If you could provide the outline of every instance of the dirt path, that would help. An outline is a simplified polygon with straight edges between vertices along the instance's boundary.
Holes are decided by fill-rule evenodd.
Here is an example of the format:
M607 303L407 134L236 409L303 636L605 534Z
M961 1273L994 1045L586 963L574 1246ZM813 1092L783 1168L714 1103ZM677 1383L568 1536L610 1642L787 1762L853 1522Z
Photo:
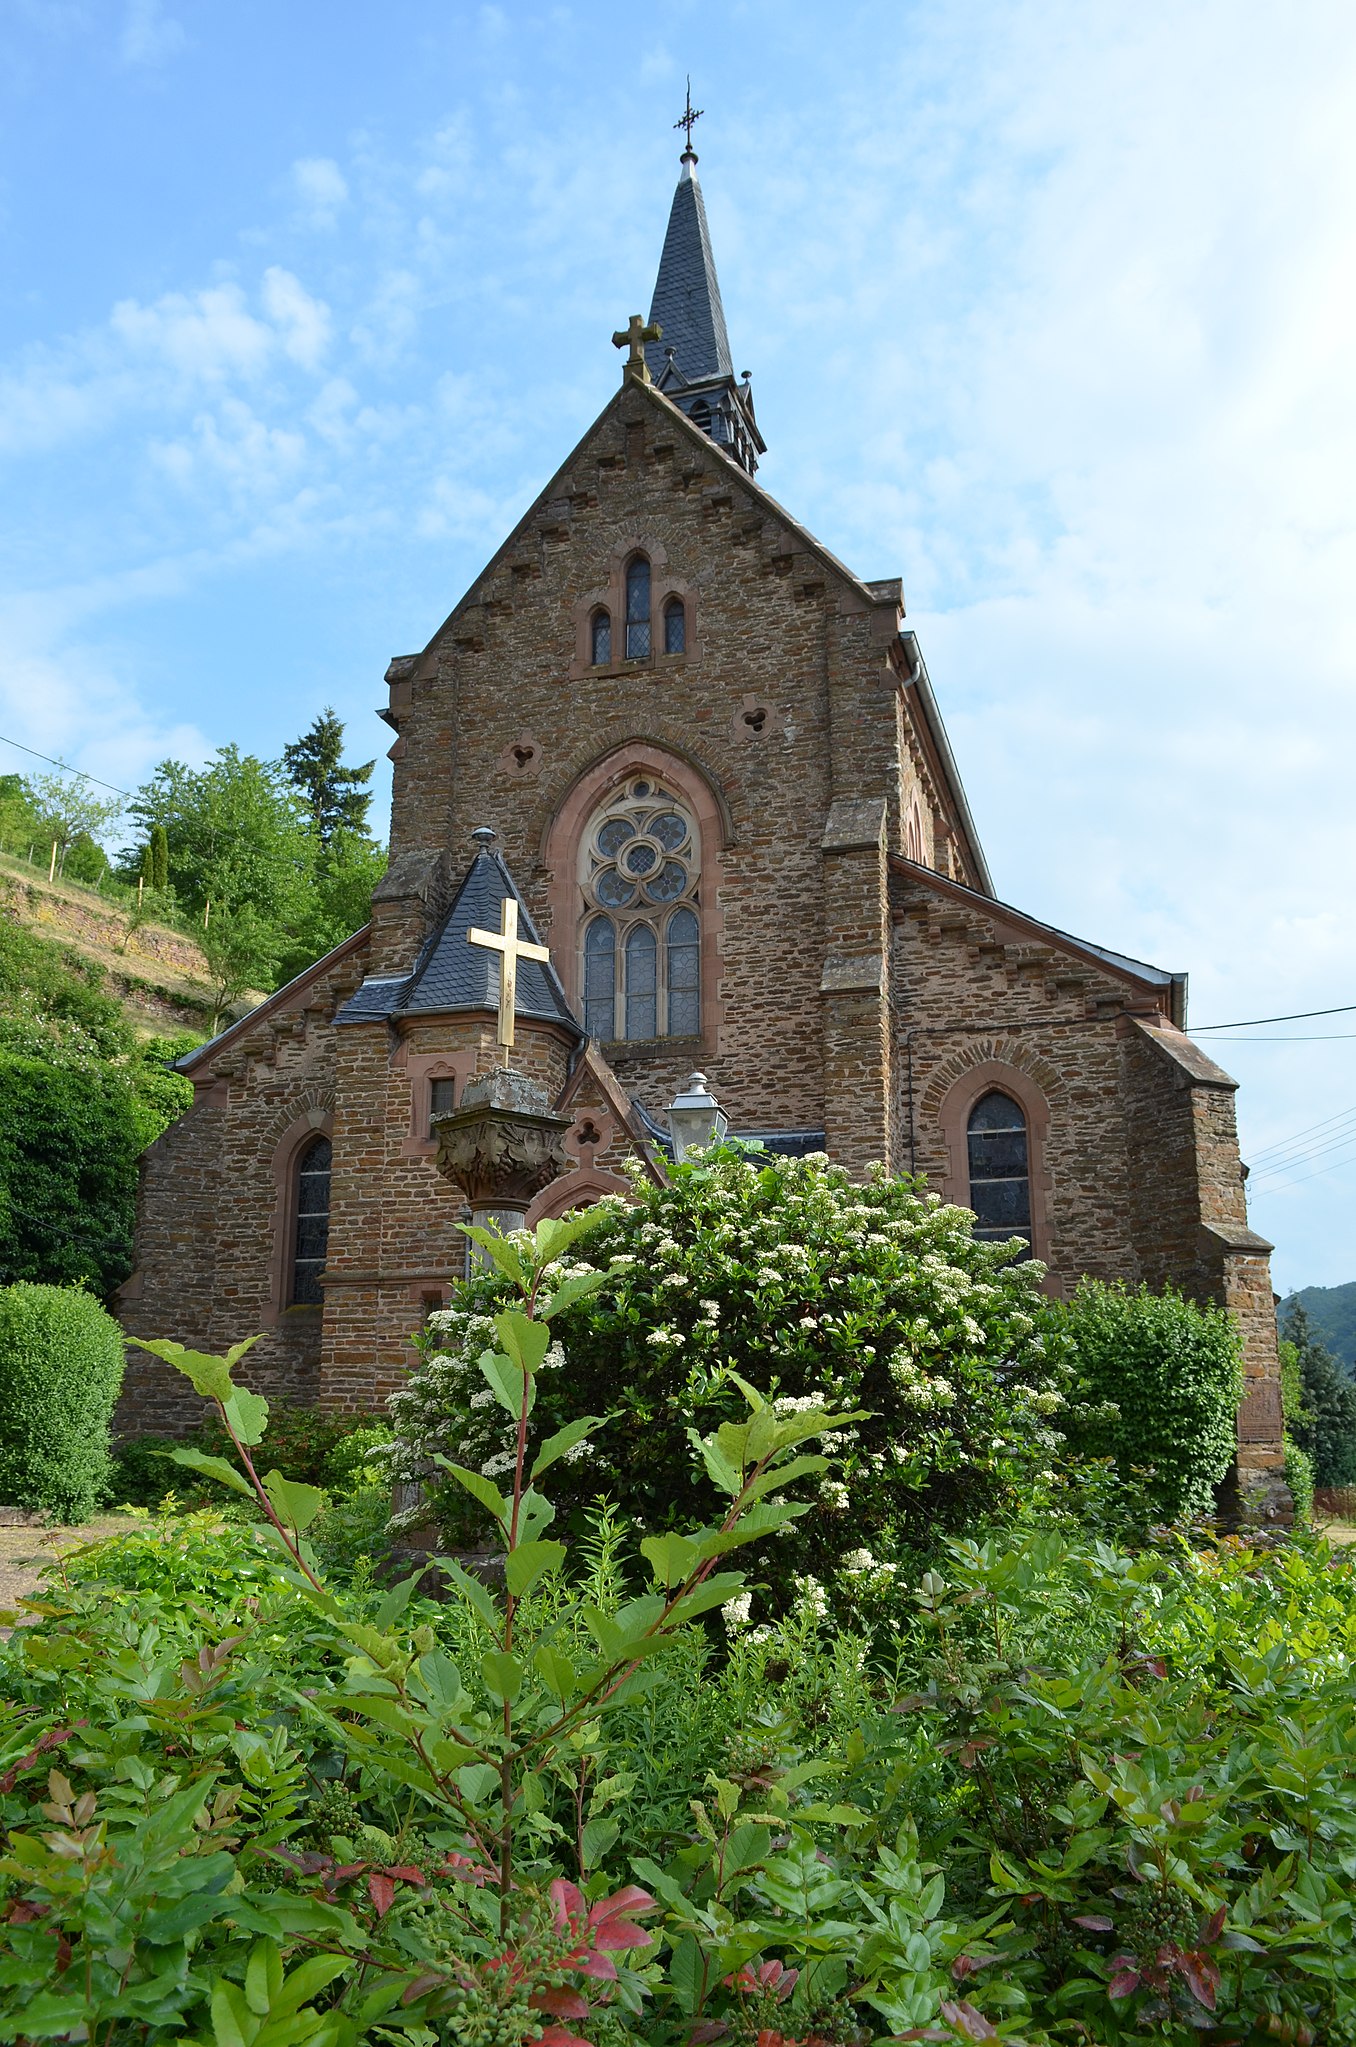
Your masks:
M11 1609L20 1598L31 1596L39 1587L42 1571L59 1553L135 1526L132 1516L116 1513L98 1517L80 1527L0 1526L0 1609Z

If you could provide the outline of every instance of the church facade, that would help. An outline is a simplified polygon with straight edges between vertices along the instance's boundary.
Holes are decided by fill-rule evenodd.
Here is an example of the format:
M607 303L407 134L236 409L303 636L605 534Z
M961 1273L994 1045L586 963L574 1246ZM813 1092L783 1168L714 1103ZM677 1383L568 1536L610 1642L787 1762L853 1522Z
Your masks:
M395 1388L410 1365L409 1335L463 1267L462 1194L437 1168L432 1124L496 1058L497 964L466 941L472 925L497 929L506 896L551 960L519 967L514 1061L569 1119L567 1172L541 1194L531 1220L615 1190L628 1152L664 1172L664 1106L700 1068L738 1135L786 1152L824 1151L858 1175L878 1159L974 1209L985 1234L1025 1237L1061 1293L1085 1275L1176 1287L1237 1314L1247 1349L1237 1475L1257 1512L1283 1511L1281 1413L1268 1244L1248 1228L1230 1078L1185 1035L1186 979L1071 936L997 899L898 579L861 580L766 493L755 475L763 449L748 380L735 377L691 144L669 218L649 325L632 320L621 386L422 653L393 660L387 673L394 781L390 862L366 928L184 1062L196 1099L145 1155L135 1268L119 1309L126 1330L218 1350L260 1329L250 1381L279 1398L366 1410ZM123 1416L139 1429L184 1429L198 1418L158 1364L129 1361Z

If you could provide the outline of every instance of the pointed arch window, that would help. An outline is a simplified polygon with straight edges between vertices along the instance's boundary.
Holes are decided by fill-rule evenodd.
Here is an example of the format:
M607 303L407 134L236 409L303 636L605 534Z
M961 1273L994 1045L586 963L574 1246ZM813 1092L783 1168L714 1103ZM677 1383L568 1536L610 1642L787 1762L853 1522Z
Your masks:
M593 613L590 626L590 657L592 666L609 666L612 658L612 638L611 615L606 608L600 607Z
M648 775L631 778L597 811L583 837L580 856L582 981L585 1027L592 1037L641 1042L658 1038L699 1035L701 1026L700 967L699 834L690 812L670 790Z
M967 1128L967 1153L970 1205L977 1217L974 1235L988 1241L1005 1241L1015 1236L1032 1244L1029 1137L1026 1118L1018 1102L1001 1090L991 1090L981 1097L970 1113Z
M330 1138L318 1134L300 1153L296 1162L295 1223L290 1292L291 1305L323 1305L324 1296L321 1277L326 1260L330 1209L332 1150Z
M625 583L626 609L625 632L625 650L627 660L648 657L651 651L651 571L649 559L643 555L635 555L627 567Z
M664 608L664 653L669 654L680 654L686 651L686 613L682 599L675 597L669 599Z

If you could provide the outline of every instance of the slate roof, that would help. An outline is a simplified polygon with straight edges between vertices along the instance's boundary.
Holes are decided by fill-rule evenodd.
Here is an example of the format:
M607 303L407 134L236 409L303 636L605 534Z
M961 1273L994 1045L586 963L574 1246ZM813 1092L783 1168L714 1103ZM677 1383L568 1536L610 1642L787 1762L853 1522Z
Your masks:
M661 341L646 345L646 358L652 376L658 381L667 366L669 349L684 383L733 375L732 360L701 188L695 172L696 153L684 152L682 177L675 191L649 315L662 329Z
M468 941L471 926L493 931L500 929L502 903L510 896L519 904L519 935L533 944L540 942L528 910L499 854L484 848L475 857L446 916L426 944L410 976L396 978L369 978L336 1014L334 1023L343 1025L409 1015L496 1010L499 1001L498 954ZM560 1024L582 1042L585 1033L570 1008L557 973L551 963L519 959L514 1016Z

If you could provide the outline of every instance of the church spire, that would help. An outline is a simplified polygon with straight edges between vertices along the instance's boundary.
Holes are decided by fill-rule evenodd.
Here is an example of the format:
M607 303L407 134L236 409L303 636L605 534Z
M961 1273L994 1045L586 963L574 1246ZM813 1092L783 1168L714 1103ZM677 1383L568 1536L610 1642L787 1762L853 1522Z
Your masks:
M649 324L661 330L660 338L646 343L645 356L654 383L752 474L765 447L756 425L747 373L742 382L736 382L702 191L696 174L697 160L690 133L702 110L692 108L689 82L685 115L674 125L686 130L680 177L673 199L649 314Z

